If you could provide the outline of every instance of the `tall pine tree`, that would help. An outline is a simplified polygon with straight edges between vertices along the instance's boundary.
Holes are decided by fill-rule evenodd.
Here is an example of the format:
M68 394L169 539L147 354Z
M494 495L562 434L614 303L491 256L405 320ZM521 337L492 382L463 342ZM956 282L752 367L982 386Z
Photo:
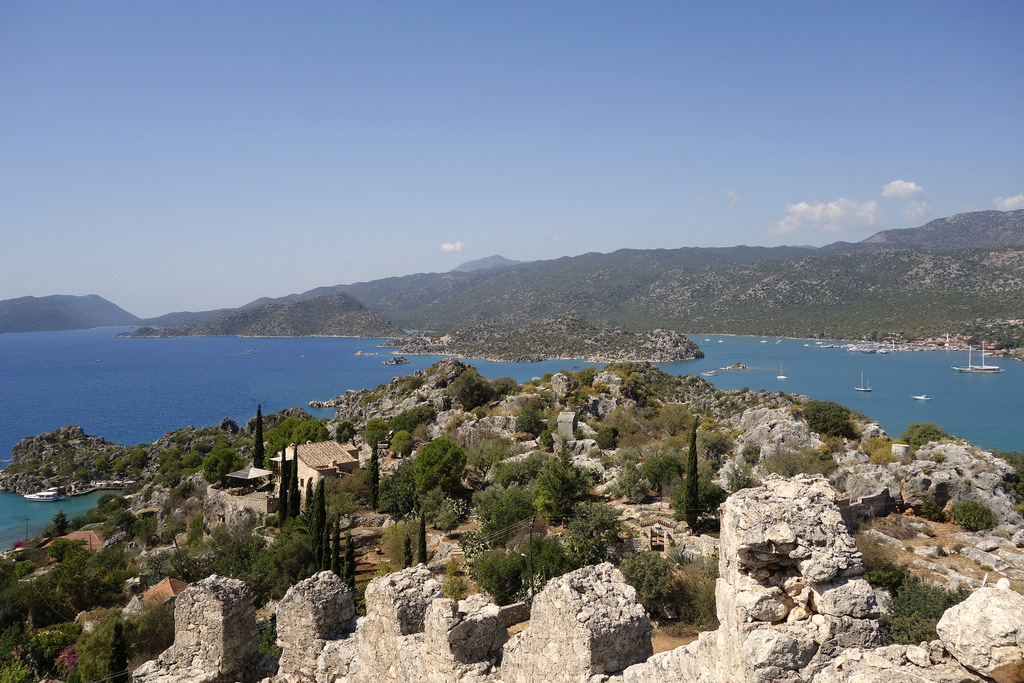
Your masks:
M265 461L265 447L263 433L263 421L260 404L258 404L253 440L254 441L253 466L259 468L263 468Z
M283 529L284 522L288 519L290 511L290 504L289 500L290 484L289 477L290 469L287 458L287 449L282 450L281 467L281 473L279 497L278 514L280 525Z
M295 445L289 481L289 494L288 498L289 508L289 512L288 516L292 518L298 518L301 511L301 499L299 490L298 471L298 466L299 456L298 445Z
M691 530L695 528L697 522L699 509L699 480L697 446L697 431L699 418L696 414L690 436L690 444L687 462L686 476L683 501L684 505L684 518Z

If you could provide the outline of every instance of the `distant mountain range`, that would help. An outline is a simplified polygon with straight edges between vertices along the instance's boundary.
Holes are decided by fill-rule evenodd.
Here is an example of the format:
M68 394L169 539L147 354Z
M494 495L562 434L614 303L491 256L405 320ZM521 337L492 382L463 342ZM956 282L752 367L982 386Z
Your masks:
M140 324L161 328L160 334L217 335L294 335L333 334L387 337L401 329L469 330L492 321L522 326L571 314L597 329L622 328L639 332L660 328L679 331L811 336L856 337L875 331L944 332L979 318L1024 318L1024 210L973 212L936 220L917 228L883 231L859 243L838 242L824 247L750 247L623 250L523 263L495 256L468 262L447 273L425 273L316 289L276 299L262 298L235 310L177 313L142 322L99 297L51 297L0 302L0 331L67 329L97 325ZM102 302L123 315L96 321L81 313L75 318L41 302L57 298ZM15 317L8 304L21 301Z
M65 295L53 295L42 297L24 297L0 301L0 333L84 329L105 326L139 325L140 319L98 295L77 296Z
M470 272L478 270L485 270L494 268L514 266L523 264L525 262L519 261L511 260L499 255L491 256L466 262L454 268L451 272Z

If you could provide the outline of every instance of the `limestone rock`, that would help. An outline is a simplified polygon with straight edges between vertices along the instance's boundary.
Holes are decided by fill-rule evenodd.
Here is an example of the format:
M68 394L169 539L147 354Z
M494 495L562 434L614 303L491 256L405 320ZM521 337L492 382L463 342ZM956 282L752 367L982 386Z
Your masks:
M248 681L260 678L257 674L261 661L256 655L257 637L253 594L241 581L213 575L191 585L177 597L175 607L175 643L157 658L134 671L133 678L134 683L153 683L157 681L208 681L212 682Z
M349 683L377 683L381 681L425 681L423 628L426 610L433 600L440 597L440 584L425 565L420 565L375 578L368 584L365 592L366 616L358 621L355 640L356 655L350 664Z
M355 610L352 593L342 580L331 571L323 571L291 587L276 607L276 620L278 643L282 650L279 666L279 675L303 677L316 680L318 660L327 641L340 639L355 628Z
M488 675L500 657L502 648L508 638L499 607L479 594L458 602L445 598L434 600L428 608L425 618L424 648L426 680L438 683Z
M1018 683L1024 679L1024 596L1012 591L986 587L976 590L965 601L948 609L935 627L945 648L965 667L1000 683Z
M506 683L531 683L535 681L579 681L595 675L618 672L651 656L650 621L645 609L636 600L635 589L625 583L621 573L608 563L583 568L554 579L535 597L529 627L506 644L500 679Z

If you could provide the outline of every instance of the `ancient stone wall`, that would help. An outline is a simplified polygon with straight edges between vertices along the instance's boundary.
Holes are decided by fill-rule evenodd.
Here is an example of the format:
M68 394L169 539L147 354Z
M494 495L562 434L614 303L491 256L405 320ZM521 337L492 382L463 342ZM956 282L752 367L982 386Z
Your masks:
M862 560L837 505L834 491L823 478L801 476L788 481L772 475L761 487L737 492L725 503L720 540L720 577L715 587L720 628L681 648L651 656L651 624L634 591L610 563L587 567L552 580L534 599L529 627L509 640L501 610L479 594L458 602L440 596L438 579L423 565L373 579L366 589L366 616L354 621L351 591L333 574L325 571L295 585L277 606L278 641L283 650L279 662L257 656L252 594L240 582L213 576L192 586L177 599L175 645L134 673L135 683L220 683L257 680L276 671L275 681L291 683L463 682L604 681L608 683L654 683L673 679L701 683L817 683L911 681L917 682L1024 681L1024 595L985 587L946 613L938 627L940 639L918 645L880 647L876 596L862 576Z
M159 683L163 681L188 681L218 683L232 681L255 681L266 675L268 666L274 664L257 656L257 636L253 594L241 581L213 575L190 586L177 597L175 608L175 643L156 660L148 662L133 673L134 683Z

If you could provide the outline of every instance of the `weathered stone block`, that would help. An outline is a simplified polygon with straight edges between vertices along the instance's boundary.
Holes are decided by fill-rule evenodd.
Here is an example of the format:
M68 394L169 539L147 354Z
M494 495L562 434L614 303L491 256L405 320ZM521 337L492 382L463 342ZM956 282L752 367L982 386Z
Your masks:
M506 644L500 679L506 683L542 681L575 681L595 675L621 671L631 665L645 660L652 654L650 621L646 611L636 600L635 590L624 581L620 572L608 563L583 568L552 580L535 598L529 627Z

